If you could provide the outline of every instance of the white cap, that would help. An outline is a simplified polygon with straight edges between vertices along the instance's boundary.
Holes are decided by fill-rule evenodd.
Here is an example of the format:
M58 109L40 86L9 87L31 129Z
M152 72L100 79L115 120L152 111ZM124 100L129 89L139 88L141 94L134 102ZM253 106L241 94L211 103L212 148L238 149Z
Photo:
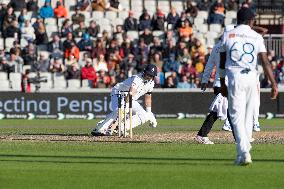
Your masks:
M232 30L236 27L233 25L226 25L224 29L224 32L227 32Z

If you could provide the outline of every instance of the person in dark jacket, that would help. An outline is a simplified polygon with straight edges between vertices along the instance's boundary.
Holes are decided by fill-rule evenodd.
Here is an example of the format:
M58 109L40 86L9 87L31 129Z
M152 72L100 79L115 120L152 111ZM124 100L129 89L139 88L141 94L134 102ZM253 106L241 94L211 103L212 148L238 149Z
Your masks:
M80 79L81 77L81 73L77 65L78 64L73 63L72 65L67 68L66 74L66 78L67 80L72 79Z
M90 35L86 33L84 34L83 35L83 39L80 40L78 44L78 49L79 47L80 51L87 51L91 52L93 48L93 42L90 38Z
M37 12L38 10L39 9L37 0L29 0L27 3L27 9L28 11Z
M134 31L132 30L137 31L138 29L138 25L137 20L138 19L134 18L134 13L131 11L129 11L129 16L125 19L124 24L124 29L126 32L129 31Z

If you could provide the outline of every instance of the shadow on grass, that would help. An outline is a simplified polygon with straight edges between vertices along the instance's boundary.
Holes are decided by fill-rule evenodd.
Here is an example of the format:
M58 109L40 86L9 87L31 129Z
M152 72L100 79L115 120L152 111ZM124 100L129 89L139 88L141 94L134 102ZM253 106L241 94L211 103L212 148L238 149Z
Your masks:
M216 162L220 162L228 161L232 164L233 159L227 158L229 159L221 158L187 158L165 157L134 157L112 156L72 156L38 155L31 155L13 154L15 155L9 154L0 154L0 158L51 158L49 159L58 158L63 160L53 159L55 160L44 160L14 159L16 160L10 159L0 159L0 161L5 162L24 162L37 163L35 162L42 163L67 163L100 164L150 164L148 165L155 164L167 165L170 164L180 165L191 164L197 164L196 161L208 164L210 161ZM254 159L254 162L267 162L280 163L284 163L284 159ZM66 161L66 158L71 158L70 161ZM72 161L71 159L80 160L78 161ZM86 161L87 158L90 161Z

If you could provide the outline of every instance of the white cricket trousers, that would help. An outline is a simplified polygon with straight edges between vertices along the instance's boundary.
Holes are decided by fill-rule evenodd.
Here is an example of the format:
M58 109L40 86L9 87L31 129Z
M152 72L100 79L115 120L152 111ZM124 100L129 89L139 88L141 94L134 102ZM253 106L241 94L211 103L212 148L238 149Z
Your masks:
M255 103L257 103L257 89L256 72L250 71L247 73L241 73L241 69L236 69L227 71L228 79L229 79L228 86L228 102L229 114L234 131L236 139L237 155L242 155L242 154L250 151L251 147L250 140L252 136L253 121L253 117L255 109Z
M98 130L101 132L105 132L112 123L117 119L118 115L118 95L117 97L118 91L114 89L112 89L111 96L111 104L112 112L106 116L106 117L102 122L102 123L97 126L97 130ZM133 113L132 120L132 127L134 128L140 125L146 123L149 119L150 121L150 116L136 100L133 100L132 103L132 109ZM124 108L124 101L122 101L122 107L120 108ZM127 105L127 110L128 108L128 103ZM128 125L125 127L129 127Z

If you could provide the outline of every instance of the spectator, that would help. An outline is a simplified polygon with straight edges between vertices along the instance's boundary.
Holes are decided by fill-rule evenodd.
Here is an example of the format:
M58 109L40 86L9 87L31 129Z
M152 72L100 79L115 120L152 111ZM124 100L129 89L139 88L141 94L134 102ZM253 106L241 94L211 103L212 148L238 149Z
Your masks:
M163 71L165 72L169 72L173 71L177 73L179 72L179 68L180 64L179 62L175 60L175 56L171 55L170 57L165 60L163 67Z
M52 37L52 41L49 42L47 48L50 53L52 53L52 55L53 57L58 56L62 57L63 51L63 44L60 39L58 34L54 34Z
M178 46L176 52L176 56L179 61L179 57L183 54L183 51L186 47L186 43L183 41L179 41L181 42L177 43Z
M200 40L196 39L195 38L195 42L191 49L191 56L195 61L195 58L198 59L200 55L201 56L205 56L205 48L202 44Z
M14 7L12 8L16 11L20 11L25 8L26 8L27 5L25 0L10 0L9 6Z
M97 82L96 83L96 87L99 88L105 88L109 87L110 83L110 78L104 70L100 70L98 74Z
M143 33L141 34L139 38L144 40L145 44L149 46L153 41L153 36L149 28L145 28Z
M209 0L203 0L199 1L199 2L197 6L200 11L205 11L209 12L210 10L211 5L211 1Z
M109 0L109 5L108 10L118 12L122 10L122 8L120 4L119 0Z
M192 26L188 19L187 19L182 23L182 27L180 28L179 29L179 36L182 38L189 38L192 34L193 33Z
M182 78L181 82L178 82L177 87L177 88L186 89L192 88L192 85L189 84L187 76L182 76Z
M15 16L14 11L12 7L8 7L5 15L4 15L2 27L2 30L5 31L8 27L13 25L14 21L16 21L16 14Z
M82 59L81 57L80 60L79 59L78 64L79 68L82 68L85 64L87 60L87 59L91 58L91 54L89 52L85 52L83 55Z
M19 51L15 48L11 48L10 53L10 55L7 60L9 65L11 66L9 67L15 67L14 72L18 73L22 73L23 69L23 65L24 63L23 59L19 56Z
M80 7L76 6L75 11L75 12L72 16L72 23L75 25L80 23L81 22L85 22L85 16L78 11L80 11Z
M121 45L123 43L123 39L126 37L126 33L124 32L123 27L122 25L116 25L116 30L117 31L113 32L113 38L117 40L119 45Z
M109 74L115 74L114 72L119 69L119 65L121 64L122 59L120 55L119 54L119 49L115 49L114 53L111 53L109 58L108 61L108 70Z
M89 11L90 9L89 8L90 4L89 0L82 0L78 1L77 5L80 9L82 11Z
M36 44L39 45L46 45L48 43L48 39L46 30L45 26L43 22L39 22L38 28L39 29L35 30L36 40Z
M237 11L238 9L238 4L236 0L230 0L228 1L227 2L227 6L226 6L228 11Z
M73 37L73 34L72 33L68 33L66 39L63 43L63 51L66 52L64 51L70 47L72 42L75 43L76 43Z
M73 31L70 21L70 19L65 19L62 25L61 32L61 37L67 37L68 32L69 33L72 33Z
M125 42L122 43L120 50L120 56L123 58L127 57L129 54L134 54L134 50L133 43L130 43L132 42L128 39L126 39Z
M11 25L8 26L3 32L3 37L6 38L8 37L17 39L18 41L21 37L21 32L18 26L18 22L15 20L14 20Z
M20 14L18 18L19 27L21 28L25 25L25 21L28 20L27 9L25 8L23 9L22 9Z
M28 0L27 5L27 10L33 12L37 12L38 10L39 9L37 0Z
M119 83L125 80L126 78L125 71L123 70L119 70L121 71L117 74L116 79L117 83Z
M25 20L25 24L24 25L21 29L21 37L25 39L27 41L34 41L36 37L35 34L34 28L31 25L29 20Z
M28 68L22 76L21 86L22 92L29 93L31 92L31 83L29 81L30 77L29 79L30 70Z
M192 1L193 0L188 0L187 3L187 7L185 12L188 18L191 17L192 21L195 17L196 19L196 17L198 13L198 8L196 6L196 2Z
M105 0L93 0L91 5L92 5L93 12L94 11L105 11L106 9L107 4Z
M163 45L162 47L161 42L159 38L158 37L154 37L153 42L153 44L150 48L150 54L151 56L155 54L155 53L159 53L162 54L163 52ZM162 56L161 58L163 58Z
M7 5L2 2L1 4L0 2L0 30L2 33L2 29L4 18L6 14L7 9Z
M81 77L81 73L79 69L77 64L73 63L75 64L73 64L69 67L67 69L66 74L66 78L67 80L72 79L80 79Z
M146 12L147 13L143 13L141 16L143 15L143 18L140 19L139 27L139 31L143 31L145 28L149 28L150 30L152 22L150 15Z
M72 56L74 56L76 59L78 61L80 57L80 51L78 47L76 46L75 42L71 41L70 46L68 46L64 53L64 58L68 58Z
M92 20L94 21L91 21L89 27L87 28L87 32L91 37L96 38L98 34L100 31L100 27L101 26L97 25L96 21Z
M144 41L145 40L140 40L139 45L140 46L136 47L135 52L135 56L138 62L137 66L138 72L142 71L143 70L145 66L144 64L148 62L149 50L147 46Z
M69 57L65 58L64 63L68 70L69 66L70 68L72 64L76 64L79 68L78 61L74 56L75 55L70 54Z
M213 11L209 14L208 23L209 24L219 24L223 25L224 23L225 14L224 16L225 11L224 4L219 0L214 4L216 5L213 5Z
M256 12L256 7L255 3L251 0L246 0L242 3L242 7L250 8L255 14Z
M136 18L134 18L134 13L131 11L129 11L129 16L125 19L124 24L124 29L126 32L129 31L134 31L132 30L137 31L138 29L138 23Z
M45 0L45 2L44 6L40 8L39 14L41 18L45 19L48 18L52 18L54 17L54 13L52 8L51 5L51 0Z
M101 40L97 40L96 46L97 47L93 48L92 54L92 58L94 59L98 58L100 54L106 55L104 54L106 54L106 50L102 41Z
M35 60L31 66L31 72L48 72L50 67L50 63L49 56L47 52L42 52L41 51L39 60L37 63Z
M96 85L97 77L95 68L92 65L92 61L91 59L87 59L86 64L81 70L81 78L82 80L87 79L89 84L89 87L92 88Z
M82 37L85 32L86 34L87 28L86 29L85 24L82 20L79 24L79 27L78 28L74 30L73 34L75 38L81 38Z
M80 50L81 51L87 51L91 52L93 48L93 42L90 38L90 35L88 33L84 33L83 36L83 38L79 41L78 46L78 47Z
M180 74L180 75L184 76L183 75L190 77L188 76L193 75L195 77L197 74L195 67L192 65L192 61L190 58L187 62L187 64L183 65L181 69Z
M175 45L178 41L178 36L177 36L175 31L171 30L167 30L169 31L166 31L165 38L167 41L173 41L173 42Z
M43 19L39 17L36 19L36 21L33 25L35 31L39 29L39 26L42 22L43 24Z
M154 65L159 69L157 70L163 70L163 67L164 63L161 58L161 54L158 52L154 54L151 59L150 63Z
M51 62L49 70L52 73L57 73L55 74L59 75L63 74L65 70L65 66L63 64L62 59L59 58L61 57L55 57Z
M124 59L122 61L120 65L120 69L125 71L126 72L128 77L131 77L132 75L136 74L136 70L135 69L137 65L137 60L136 62L135 58L133 54L128 54L128 56Z
M100 54L96 61L95 65L94 66L95 70L98 72L102 70L106 72L108 72L108 68L107 64L105 60L105 56L102 54Z
M9 74L9 73L14 72L15 72L15 66L13 65L8 64L7 59L5 56L3 57L1 57L0 62L0 72L5 72Z
M165 31L164 30L165 21L166 21L164 13L159 9L157 7L157 11L154 15L152 19L152 26L153 30Z
M210 55L212 51L213 47L213 45L208 45L207 48L207 54L205 56L205 62L207 63Z
M176 88L176 86L173 81L173 77L172 76L168 76L166 79L165 86L163 87L168 88Z
M169 59L171 57L174 59L176 59L177 50L175 45L174 41L170 40L168 42L167 40L167 45L165 49L163 51L163 58L165 59Z
M195 66L197 74L199 74L203 72L205 63L205 57L204 56L200 56L199 55L198 60L195 64Z
M168 23L167 29L175 29L177 28L177 24L179 19L179 16L177 12L176 13L176 9L175 7L171 7L170 13L168 14L167 19L167 25Z
M178 61L183 65L187 63L189 59L190 60L191 60L191 56L189 52L189 49L188 48L184 48L182 52L183 53L178 56Z
M56 6L56 8L54 10L54 14L56 18L67 18L68 16L68 12L66 8L64 6L60 1L57 1Z
M24 61L24 65L30 65L34 64L37 60L36 51L35 47L33 43L29 43L23 50L22 55Z
M187 18L187 17L185 12L182 12L178 21L177 20L176 29L182 28L181 27L183 26L184 22Z

